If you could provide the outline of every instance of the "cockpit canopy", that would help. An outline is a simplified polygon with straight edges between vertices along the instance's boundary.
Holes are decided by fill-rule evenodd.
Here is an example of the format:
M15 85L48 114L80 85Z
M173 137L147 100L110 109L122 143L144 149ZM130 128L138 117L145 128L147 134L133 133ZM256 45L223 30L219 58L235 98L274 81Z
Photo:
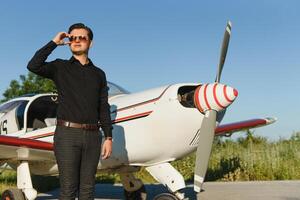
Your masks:
M120 86L117 85L111 82L106 83L108 84L109 89L108 93L109 97L115 96L117 95L127 94L131 93L129 92Z

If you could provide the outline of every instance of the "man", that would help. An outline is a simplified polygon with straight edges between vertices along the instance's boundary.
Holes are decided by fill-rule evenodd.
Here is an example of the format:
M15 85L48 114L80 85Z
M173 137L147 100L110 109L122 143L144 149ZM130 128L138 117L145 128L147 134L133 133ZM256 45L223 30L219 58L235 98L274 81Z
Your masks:
M108 90L105 72L96 67L88 57L89 50L92 45L93 35L92 30L88 27L81 23L77 23L70 26L68 33L64 32L60 32L47 44L35 53L27 67L31 71L39 75L53 80L58 90L57 126L55 131L54 140L54 151L58 166L60 182L60 200L64 200L75 199L77 192L80 200L94 199L94 194L95 176L100 155L102 138L99 132L99 124L105 134L105 139L102 149L102 158L106 159L111 155L112 149L112 127L110 115L110 107L108 103ZM57 59L51 62L46 62L47 58L56 47L68 44L73 55L69 60ZM68 43L64 39L69 39Z

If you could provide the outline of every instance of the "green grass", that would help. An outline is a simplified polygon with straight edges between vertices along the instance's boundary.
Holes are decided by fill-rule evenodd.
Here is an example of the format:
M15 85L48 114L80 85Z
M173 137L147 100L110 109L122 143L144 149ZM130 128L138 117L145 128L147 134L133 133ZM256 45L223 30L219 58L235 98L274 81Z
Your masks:
M300 179L300 133L296 133L288 140L281 140L274 142L268 142L267 139L260 137L256 137L252 135L233 141L229 139L223 141L221 140L216 140L212 151L206 179L208 181L241 181L264 180L293 180ZM193 168L195 159L195 155L193 154L180 161L174 162L174 166L184 175L185 180L192 181L193 177Z
M34 188L38 190L40 192L46 192L55 188L59 187L59 184L58 177L48 176L44 176L32 175L32 181ZM11 188L16 187L17 181L16 172L12 170L5 170L0 176L0 193L2 194L3 191L9 188Z
M247 132L247 135L236 140L215 138L207 174L206 181L241 181L264 180L291 180L300 179L300 132L292 135L290 139L286 140L281 140L274 142L269 142L266 138L255 136L251 132ZM183 159L172 162L172 165L183 175L185 180L189 182L193 180L194 167L195 161L195 154L191 154ZM33 181L34 187L38 189L39 192L44 192L59 187L58 177L51 177L33 176ZM8 170L0 175L0 192L10 187L15 187L16 183L16 172ZM120 182L120 176L117 174L98 174L96 178L96 182L101 183L113 183ZM155 181L143 168L140 172L136 173L137 177L142 179L146 183L154 183Z
M0 191L2 195L2 192L8 188L13 187L15 187L16 183L16 172L9 170L6 171L1 174L0 175Z

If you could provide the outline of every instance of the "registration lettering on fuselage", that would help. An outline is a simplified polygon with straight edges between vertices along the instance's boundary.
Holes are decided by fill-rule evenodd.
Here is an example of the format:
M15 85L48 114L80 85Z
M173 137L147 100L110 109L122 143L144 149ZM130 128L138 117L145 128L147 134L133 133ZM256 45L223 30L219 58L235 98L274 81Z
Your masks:
M7 134L7 120L3 120L5 121L1 121L0 124L0 134L5 134L3 133Z

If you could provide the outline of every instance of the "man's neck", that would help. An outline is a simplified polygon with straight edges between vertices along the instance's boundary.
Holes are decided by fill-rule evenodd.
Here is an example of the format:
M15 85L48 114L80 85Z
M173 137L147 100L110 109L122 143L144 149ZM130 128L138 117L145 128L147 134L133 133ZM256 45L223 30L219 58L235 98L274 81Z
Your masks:
M80 55L72 55L83 65L88 64L89 60L88 59L88 55L87 54L84 54Z

